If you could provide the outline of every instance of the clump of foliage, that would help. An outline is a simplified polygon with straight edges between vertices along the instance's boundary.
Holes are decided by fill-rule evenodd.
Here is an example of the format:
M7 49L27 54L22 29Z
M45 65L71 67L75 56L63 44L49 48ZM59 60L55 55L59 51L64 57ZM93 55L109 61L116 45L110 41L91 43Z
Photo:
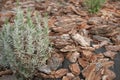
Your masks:
M90 13L94 13L98 12L102 5L104 4L105 0L85 0L85 3Z
M12 70L16 73L18 73L26 78L31 78L33 76L35 69L39 68L45 64L48 57L49 57L50 50L49 43L50 45L49 39L48 32L49 34L48 23L46 18L41 18L40 16L36 15L33 17L31 17L31 15L30 11L28 11L26 17L24 14L22 10L20 8L17 12L16 16L14 20L14 23L11 23L7 22L3 27L1 32L0 33L0 53L2 56L2 61L4 65L9 65ZM24 80L23 78L22 80Z

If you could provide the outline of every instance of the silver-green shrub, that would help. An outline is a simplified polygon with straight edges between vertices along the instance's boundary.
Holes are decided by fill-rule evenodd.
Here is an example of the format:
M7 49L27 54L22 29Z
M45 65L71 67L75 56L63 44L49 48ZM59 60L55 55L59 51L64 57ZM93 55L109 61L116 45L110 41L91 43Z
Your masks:
M42 17L37 15L37 14L33 17L31 17L31 14L29 10L25 16L23 12L21 9L18 9L16 12L16 16L14 20L14 23L9 23L9 22L5 24L4 25L1 32L0 33L0 53L2 56L2 61L4 65L9 65L12 70L16 73L18 73L25 77L25 78L29 78L33 76L35 69L39 68L45 64L47 59L48 58L50 53L50 50L49 43L50 45L48 33L49 33L47 18L42 18Z

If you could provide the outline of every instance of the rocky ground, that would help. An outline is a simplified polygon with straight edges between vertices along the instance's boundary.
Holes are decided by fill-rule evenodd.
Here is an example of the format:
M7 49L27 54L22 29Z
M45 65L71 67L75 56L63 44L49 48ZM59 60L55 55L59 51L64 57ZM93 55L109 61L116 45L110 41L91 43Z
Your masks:
M96 14L92 14L88 13L84 4L83 5L83 0L41 0L41 2L37 2L32 0L21 0L19 4L20 5L17 5L14 0L5 0L7 1L2 0L5 2L1 2L0 9L0 26L1 28L4 23L7 17L11 23L15 14L15 10L16 6L18 6L19 6L24 10L26 10L26 8L31 8L33 12L33 16L35 12L40 12L43 17L45 13L47 13L49 17L49 25L50 33L49 35L53 50L52 52L52 56L48 59L46 65L39 69L39 72L35 73L36 79L33 80L39 80L37 79L42 78L42 80L119 80L120 78L120 63L119 65L120 59L120 1L114 2L110 1L106 2L102 9ZM1 74L0 80L15 80L14 75L12 76L8 75L6 76L5 77L3 72L1 71L0 76Z

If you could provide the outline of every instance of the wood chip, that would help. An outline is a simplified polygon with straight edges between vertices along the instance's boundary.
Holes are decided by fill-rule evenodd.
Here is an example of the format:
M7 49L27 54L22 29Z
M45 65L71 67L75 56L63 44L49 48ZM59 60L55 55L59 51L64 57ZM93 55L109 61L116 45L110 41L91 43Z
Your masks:
M114 58L117 53L116 52L108 51L104 53L103 54L107 57L108 57L112 59L114 59Z
M78 61L80 65L84 68L88 66L86 65L89 65L89 62L86 60L82 58L79 58Z
M55 74L55 78L60 78L64 76L66 73L67 75L68 70L66 69L60 69L56 71Z
M74 75L79 75L80 73L80 69L78 64L76 63L69 65L69 68Z
M105 46L105 48L109 51L120 51L120 45L108 45L110 46Z
M77 33L76 34L72 34L72 38L82 46L85 47L90 46L90 40L85 38L85 37Z

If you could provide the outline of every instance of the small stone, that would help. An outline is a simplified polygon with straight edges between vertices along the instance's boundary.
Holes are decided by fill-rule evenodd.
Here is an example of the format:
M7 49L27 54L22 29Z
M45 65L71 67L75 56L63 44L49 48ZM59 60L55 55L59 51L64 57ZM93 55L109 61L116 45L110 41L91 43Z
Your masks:
M67 74L68 70L66 69L60 69L56 71L55 74L55 78L60 78Z
M76 62L80 55L80 53L76 52L72 53L67 53L69 54L65 57L71 62Z
M78 64L76 63L72 64L69 66L69 68L74 75L79 75L80 73L80 69Z

